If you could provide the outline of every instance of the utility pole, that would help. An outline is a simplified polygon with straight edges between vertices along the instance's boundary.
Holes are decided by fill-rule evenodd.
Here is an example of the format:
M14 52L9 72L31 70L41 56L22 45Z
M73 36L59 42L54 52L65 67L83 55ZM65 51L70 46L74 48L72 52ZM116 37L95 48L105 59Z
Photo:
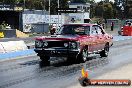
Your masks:
M59 27L59 12L58 14L58 29ZM58 1L58 9L59 7L59 0Z
M46 4L45 0L44 0L44 3L43 8L45 12L45 4Z
M51 20L50 9L50 0L49 1L49 27L51 24Z
M102 19L104 16L104 2L105 1L101 0L102 2Z
M25 0L24 1L24 10L25 8Z

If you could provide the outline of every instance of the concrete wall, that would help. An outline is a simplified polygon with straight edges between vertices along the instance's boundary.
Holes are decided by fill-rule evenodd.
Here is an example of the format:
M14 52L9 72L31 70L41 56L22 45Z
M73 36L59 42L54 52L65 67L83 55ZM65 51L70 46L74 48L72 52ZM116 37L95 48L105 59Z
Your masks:
M46 15L48 15L48 12L47 11L39 10L25 10L22 15L23 23L23 32L32 32L33 31L32 28L33 30L32 24L38 25L37 24L39 25L37 26L40 26L40 23L46 23L45 18ZM39 29L42 30L43 30L44 29ZM41 28L42 28L42 27L38 27ZM47 30L47 29L46 28L46 30ZM43 32L44 31L42 31L42 32Z
M13 52L24 50L27 50L28 49L25 43L23 42L25 41L9 41L7 42L0 42L0 53L4 53Z
M65 22L65 15L62 15L64 14L57 16L59 15L48 15L48 12L47 11L37 10L25 10L22 15L23 23L23 32L40 32L38 33L43 32L48 32L46 31L50 29L45 29L50 27L46 27L48 26L46 25L50 23L51 24L58 24L58 22L60 27L62 23L63 25Z
M32 28L33 27L31 31L31 32L35 33L33 32L38 33L45 33L49 32L49 24L45 23L35 23L37 24L32 24Z
M6 30L0 30L0 32L3 32L5 38L17 37L16 36L16 30L14 29L9 29L11 30L7 29L9 30L4 29Z

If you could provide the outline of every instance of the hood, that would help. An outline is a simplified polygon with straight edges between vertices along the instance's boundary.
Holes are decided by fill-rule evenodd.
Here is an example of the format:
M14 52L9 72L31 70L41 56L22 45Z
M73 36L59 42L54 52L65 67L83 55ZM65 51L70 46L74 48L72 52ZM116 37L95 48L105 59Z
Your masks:
M76 41L81 37L78 35L51 35L49 36L45 36L37 38L35 39L38 40L61 40L72 41Z

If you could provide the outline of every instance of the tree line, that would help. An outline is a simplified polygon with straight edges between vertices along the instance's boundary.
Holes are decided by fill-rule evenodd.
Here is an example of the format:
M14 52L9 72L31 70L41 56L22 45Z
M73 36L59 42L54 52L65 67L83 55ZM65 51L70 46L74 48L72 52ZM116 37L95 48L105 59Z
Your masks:
M90 13L92 14L89 16L93 17L98 16L96 17L101 17L106 19L115 18L130 18L132 15L132 4L128 3L125 3L125 5L123 5L124 10L122 10L122 7L118 6L116 2L116 0L115 0L114 4L113 2L105 2L105 0L101 0L101 1L96 3L94 0L70 0L71 3L90 3L91 5L90 9L91 11ZM9 4L22 4L26 7L23 8L28 9L44 10L48 11L49 9L49 0L0 0L0 3ZM58 1L57 3L58 0L54 0L50 0L51 5L50 6L51 14L57 14L56 9L58 5ZM59 0L60 2L59 5L60 3L60 8L67 8L69 4L69 0Z

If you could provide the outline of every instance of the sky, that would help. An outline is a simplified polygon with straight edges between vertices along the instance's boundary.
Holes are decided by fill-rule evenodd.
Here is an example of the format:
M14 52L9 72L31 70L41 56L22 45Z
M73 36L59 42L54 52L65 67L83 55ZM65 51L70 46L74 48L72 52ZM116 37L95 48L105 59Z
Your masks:
M101 1L101 0L95 0L95 2L98 2ZM114 0L108 0L113 2ZM102 0L103 1L103 0Z

